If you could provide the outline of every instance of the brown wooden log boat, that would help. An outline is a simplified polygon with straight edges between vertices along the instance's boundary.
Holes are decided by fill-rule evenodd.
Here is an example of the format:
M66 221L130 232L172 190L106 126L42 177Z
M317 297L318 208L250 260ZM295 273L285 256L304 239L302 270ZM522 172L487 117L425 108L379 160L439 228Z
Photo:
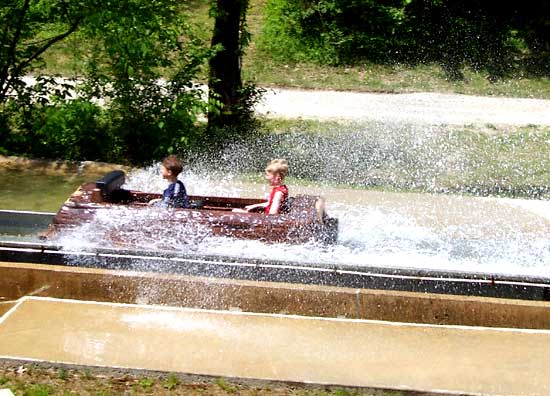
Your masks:
M338 220L327 215L324 206L324 201L320 196L299 195L289 198L287 206L281 215L266 215L262 213L238 213L231 210L264 201L260 199L202 196L190 196L191 209L177 209L155 208L159 213L154 219L163 223L163 227L168 228L191 226L207 227L211 235L232 237L243 239L254 239L269 242L280 242L298 244L310 241L317 241L325 243L336 243L338 231ZM152 210L148 205L149 200L161 198L161 194L122 189L125 179L125 172L117 170L111 172L96 182L86 183L80 186L65 202L55 216L44 238L54 238L59 232L69 230L87 223L93 224L99 211L126 207L125 216L134 216L145 210ZM146 222L138 224L145 230L154 225Z

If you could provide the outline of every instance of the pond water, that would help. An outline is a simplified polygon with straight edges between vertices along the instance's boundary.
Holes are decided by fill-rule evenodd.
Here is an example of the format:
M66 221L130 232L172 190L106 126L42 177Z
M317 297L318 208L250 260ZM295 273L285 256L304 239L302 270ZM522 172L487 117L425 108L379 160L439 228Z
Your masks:
M48 212L56 212L71 193L75 191L84 181L93 180L100 175L94 172L78 174L67 174L63 173L51 174L40 169L36 170L30 169L25 170L9 168L0 168L0 209L21 210Z

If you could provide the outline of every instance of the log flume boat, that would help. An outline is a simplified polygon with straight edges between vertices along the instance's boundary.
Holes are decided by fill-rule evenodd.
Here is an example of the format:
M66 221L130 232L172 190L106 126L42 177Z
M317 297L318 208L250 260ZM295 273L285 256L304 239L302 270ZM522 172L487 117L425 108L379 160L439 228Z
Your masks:
M61 233L74 229L85 224L91 225L92 230L98 214L107 210L113 213L117 210L125 216L140 218L131 227L138 227L145 232L161 225L163 229L196 228L206 229L210 235L275 242L298 244L314 241L330 244L336 242L338 233L338 220L327 215L322 197L307 195L299 195L289 198L288 203L282 214L274 215L266 215L262 213L245 213L231 212L235 208L242 208L247 205L264 202L263 199L203 196L190 196L191 208L152 208L147 204L151 199L162 198L160 194L124 189L125 173L119 169L109 173L99 180L81 185L65 202L56 214L43 239L53 239ZM112 232L109 238L116 243L121 241L120 232ZM139 216L145 211L155 211L155 216Z

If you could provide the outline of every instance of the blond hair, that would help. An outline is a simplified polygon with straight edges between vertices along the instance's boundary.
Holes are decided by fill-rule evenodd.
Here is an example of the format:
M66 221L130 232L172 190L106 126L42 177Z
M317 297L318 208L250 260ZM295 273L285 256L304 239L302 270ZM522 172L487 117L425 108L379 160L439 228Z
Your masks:
M283 178L287 175L288 171L288 161L284 159L272 159L267 165L265 171L273 174L277 174L281 176L281 178Z

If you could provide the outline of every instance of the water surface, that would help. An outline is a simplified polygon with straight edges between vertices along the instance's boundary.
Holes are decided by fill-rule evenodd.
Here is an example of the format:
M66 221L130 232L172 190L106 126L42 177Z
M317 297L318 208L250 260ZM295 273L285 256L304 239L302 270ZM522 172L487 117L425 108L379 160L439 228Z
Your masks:
M306 186L290 186L291 195L302 193L322 195L327 201L327 210L330 216L339 218L340 230L337 244L330 246L312 243L302 245L278 244L214 237L205 228L166 229L159 219L158 226L144 230L139 227L147 217L147 223L159 216L158 210L143 211L139 216L129 216L125 209L115 212L101 212L94 226L84 226L78 231L64 237L62 243L70 249L104 246L106 237L116 233L146 249L169 249L184 253L227 255L246 258L282 260L292 262L362 266L402 267L546 276L550 276L550 202L545 201L466 197L457 195L398 193L327 187L318 185ZM215 175L186 172L181 176L191 195L207 195L253 197L265 197L269 190L265 184L244 182L239 177L227 175L220 177ZM166 183L158 176L158 166L130 173L125 187L147 191L162 191Z

